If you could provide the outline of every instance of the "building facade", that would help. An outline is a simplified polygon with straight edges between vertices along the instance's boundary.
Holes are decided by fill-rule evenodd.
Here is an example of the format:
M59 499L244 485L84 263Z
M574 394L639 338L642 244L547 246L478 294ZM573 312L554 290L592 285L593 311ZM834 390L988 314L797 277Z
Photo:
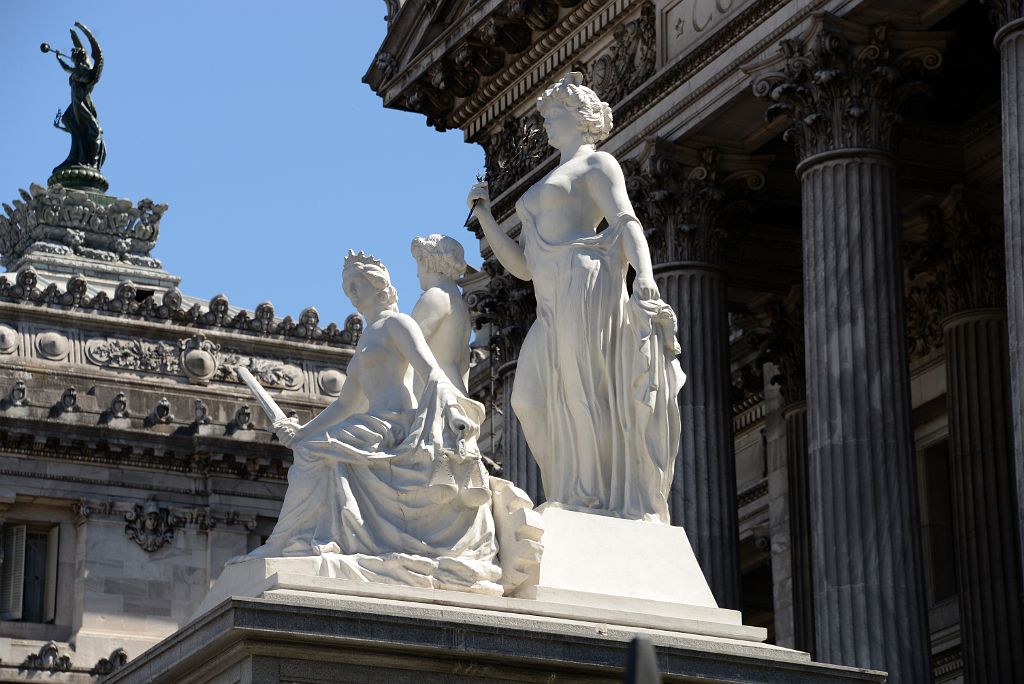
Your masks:
M150 256L166 206L144 200L136 204L97 192L31 185L0 218L0 259L8 272L0 276L0 633L0 681L90 682L109 673L188 622L228 559L256 548L271 532L283 499L291 454L269 433L269 421L233 369L244 365L285 409L307 420L339 394L362 325L355 315L343 324L322 326L315 308L308 308L296 319L278 316L269 301L250 311L234 308L222 294L202 303L181 292L178 279Z
M388 0L388 33L364 78L388 107L422 113L436 130L458 129L485 150L494 215L513 237L521 227L513 209L519 196L558 164L533 105L541 91L570 69L612 105L616 127L601 147L620 159L636 214L646 229L661 293L677 312L687 383L680 396L684 427L671 503L673 520L684 527L720 604L743 609L747 622L767 626L774 643L810 651L820 661L888 670L894 682L954 681L1005 682L1024 680L1020 518L1024 447L1024 248L1021 209L1021 2L786 0ZM491 446L506 475L541 501L544 489L509 402L518 348L532 320L532 287L502 272L477 226L484 269L467 290L481 330L471 392L494 407L501 427Z

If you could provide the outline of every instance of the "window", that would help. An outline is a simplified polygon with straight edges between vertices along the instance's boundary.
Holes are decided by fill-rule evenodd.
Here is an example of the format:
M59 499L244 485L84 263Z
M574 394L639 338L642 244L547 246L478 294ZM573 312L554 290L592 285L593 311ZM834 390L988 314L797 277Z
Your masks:
M2 544L0 550L0 620L44 623L53 621L55 615L59 526L42 527L20 524L7 524L2 529Z

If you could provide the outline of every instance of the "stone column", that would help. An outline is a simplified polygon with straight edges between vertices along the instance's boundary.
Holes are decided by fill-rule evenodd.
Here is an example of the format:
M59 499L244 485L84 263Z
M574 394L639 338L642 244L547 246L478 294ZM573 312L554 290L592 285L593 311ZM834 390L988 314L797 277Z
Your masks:
M965 670L969 682L1024 681L1024 616L1019 595L1017 515L1006 310L1004 303L1002 237L997 225L985 219L985 214L965 199L964 189L957 185L941 204L923 207L921 221L908 223L912 237L907 250L915 272L926 273L923 299L934 304L929 314L941 321L946 367L954 522L956 533L957 580Z
M762 173L747 168L746 159L725 155L714 149L688 150L660 140L649 145L639 159L624 164L632 201L650 241L655 277L663 299L672 306L678 317L679 340L684 351L680 361L688 377L679 397L681 413L681 443L670 500L670 512L673 523L682 525L720 607L739 608L741 604L739 570L735 462L733 445L726 275L722 265L732 188L759 189L765 183Z
M946 36L896 31L886 26L869 27L820 13L802 38L782 41L780 56L755 68L754 93L774 100L768 117L785 116L794 122L785 137L796 144L803 207L804 299L807 393L807 444L817 658L828 662L887 670L892 682L915 683L932 681L919 534L915 465L910 422L909 375L904 345L903 292L897 216L895 154L899 96L914 89L919 70L938 67Z
M1024 502L1024 214L1024 97L1024 4L1016 0L984 0L992 9L999 28L995 36L995 44L1001 54L1003 161L1004 237L1008 324L1011 411L1013 425L1017 502ZM1018 504L1017 513L1019 563L1024 567L1024 506ZM1017 588L1024 593L1024 587Z
M778 387L783 425L786 498L788 525L789 596L776 597L776 605L787 598L790 602L792 636L788 646L814 654L815 650L812 573L811 532L809 508L805 381L805 357L802 290L796 285L784 299L770 302L756 312L762 339L761 348L763 356L773 362L777 374L767 380ZM776 578L773 541L773 583Z
M679 396L681 412L681 444L669 503L672 522L683 526L720 607L739 608L741 604L739 577L735 463L733 448L729 344L725 274L718 266L705 262L673 262L655 266L655 277L664 300L673 307L679 317L679 340L684 353L682 361L688 379Z

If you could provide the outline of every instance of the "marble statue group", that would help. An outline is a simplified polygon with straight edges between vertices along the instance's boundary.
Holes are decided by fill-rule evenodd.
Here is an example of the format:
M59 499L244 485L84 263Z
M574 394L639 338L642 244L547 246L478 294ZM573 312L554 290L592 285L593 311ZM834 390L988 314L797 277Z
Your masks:
M467 396L471 322L458 282L466 267L462 246L451 237L432 235L413 240L412 248L423 292L409 316L400 312L387 268L376 257L350 251L343 264L343 290L366 322L339 398L308 423L281 417L272 426L282 443L294 451L286 497L275 529L264 545L240 559L319 555L332 577L507 596L541 563L543 523L525 493L486 471L477 442L485 407ZM612 112L575 72L548 88L537 101L549 142L561 154L557 166L522 195L515 208L523 229L517 243L492 216L486 182L472 186L467 200L499 262L510 274L534 284L538 314L520 353L511 402L540 468L548 506L639 521L668 524L667 498L679 442L680 420L676 397L685 379L679 364L674 311L660 299L644 234L627 196L623 174L614 156L595 148L612 130ZM631 294L626 287L627 268L636 271Z

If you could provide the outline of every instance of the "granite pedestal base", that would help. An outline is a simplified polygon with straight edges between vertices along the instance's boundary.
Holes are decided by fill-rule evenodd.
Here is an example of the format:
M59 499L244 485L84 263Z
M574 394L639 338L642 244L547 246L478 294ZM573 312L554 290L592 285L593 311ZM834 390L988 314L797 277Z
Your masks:
M885 681L882 673L811 663L808 654L759 643L759 629L735 624L708 622L698 606L690 618L636 614L609 608L577 607L526 599L488 597L449 591L396 587L285 572L306 559L266 559L226 567L239 587L251 579L250 597L229 596L104 681L112 683L194 684L220 682L275 684L286 682L529 682L620 682L630 639L643 633L656 647L664 681L825 683Z

